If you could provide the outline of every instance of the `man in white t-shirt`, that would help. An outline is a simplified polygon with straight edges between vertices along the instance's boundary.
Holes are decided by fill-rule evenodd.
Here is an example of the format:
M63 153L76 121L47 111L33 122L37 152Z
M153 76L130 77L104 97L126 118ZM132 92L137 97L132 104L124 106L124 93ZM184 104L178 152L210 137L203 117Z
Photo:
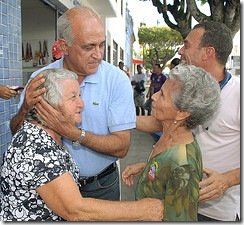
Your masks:
M145 99L145 85L144 87L146 80L146 75L142 72L142 68L141 65L137 65L137 72L132 78L131 83L134 89L134 101L136 109L136 115L140 115L140 109L141 111L141 115L145 115L144 103Z

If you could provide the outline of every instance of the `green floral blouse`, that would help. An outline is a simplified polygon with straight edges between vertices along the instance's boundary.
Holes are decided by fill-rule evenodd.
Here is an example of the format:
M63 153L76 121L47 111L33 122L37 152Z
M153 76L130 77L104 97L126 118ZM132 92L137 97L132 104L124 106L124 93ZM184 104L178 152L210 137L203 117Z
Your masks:
M162 199L164 202L164 221L197 221L198 202L199 194L199 182L202 178L203 170L201 152L198 144L195 139L192 143L185 145L176 145L157 155L148 162L143 172L139 178L136 189L136 199L140 199L148 197Z

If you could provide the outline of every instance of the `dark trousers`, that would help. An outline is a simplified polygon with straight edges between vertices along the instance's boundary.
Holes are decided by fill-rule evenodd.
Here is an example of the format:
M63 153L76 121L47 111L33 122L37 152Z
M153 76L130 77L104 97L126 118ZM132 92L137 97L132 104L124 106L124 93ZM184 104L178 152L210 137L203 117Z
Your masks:
M214 221L212 222L216 221L220 221L221 220L217 220L203 215L199 214L198 215L198 221L203 221L201 222L206 221L204 222L209 221ZM237 214L236 216L236 220L234 221L240 221L239 217L238 216Z
M118 168L115 168L117 169L113 172L99 179L94 180L92 183L89 183L81 187L80 186L80 191L83 197L90 197L99 199L114 200L120 200L120 192L119 177Z
M145 115L145 109L142 107L136 106L136 115L139 116L140 114L140 107L141 109L141 115Z

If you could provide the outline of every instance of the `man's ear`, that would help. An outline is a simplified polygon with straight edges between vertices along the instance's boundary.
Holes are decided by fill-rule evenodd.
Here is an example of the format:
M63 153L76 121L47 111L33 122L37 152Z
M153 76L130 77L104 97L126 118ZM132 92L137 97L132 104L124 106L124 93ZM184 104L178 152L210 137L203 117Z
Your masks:
M213 58L214 57L215 57L216 52L214 48L215 47L208 46L210 47L204 47L205 51L205 53L203 57L204 57L204 59L208 60Z
M68 46L66 41L64 40L66 39L60 38L56 41L58 41L59 47L61 51L65 54L69 54L67 52L68 47L67 49Z

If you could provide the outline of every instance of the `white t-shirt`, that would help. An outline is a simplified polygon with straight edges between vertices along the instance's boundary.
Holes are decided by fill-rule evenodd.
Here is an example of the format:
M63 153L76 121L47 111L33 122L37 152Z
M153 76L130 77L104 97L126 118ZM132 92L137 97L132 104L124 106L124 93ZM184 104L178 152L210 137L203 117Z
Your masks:
M233 169L240 168L240 81L239 77L232 76L232 77L221 91L221 105L216 117L207 125L202 126L195 130L196 137L202 151L203 159L203 166L217 171L221 173L226 172ZM214 200L211 200L204 203L200 202L199 207L199 213L217 220L228 221L234 221L236 217L236 214L240 215L240 185L236 185L226 190L224 195ZM208 127L208 129L204 128Z
M146 75L144 73L140 74L136 73L138 74L134 74L131 80L137 82L139 82L143 80L145 83L146 79Z

